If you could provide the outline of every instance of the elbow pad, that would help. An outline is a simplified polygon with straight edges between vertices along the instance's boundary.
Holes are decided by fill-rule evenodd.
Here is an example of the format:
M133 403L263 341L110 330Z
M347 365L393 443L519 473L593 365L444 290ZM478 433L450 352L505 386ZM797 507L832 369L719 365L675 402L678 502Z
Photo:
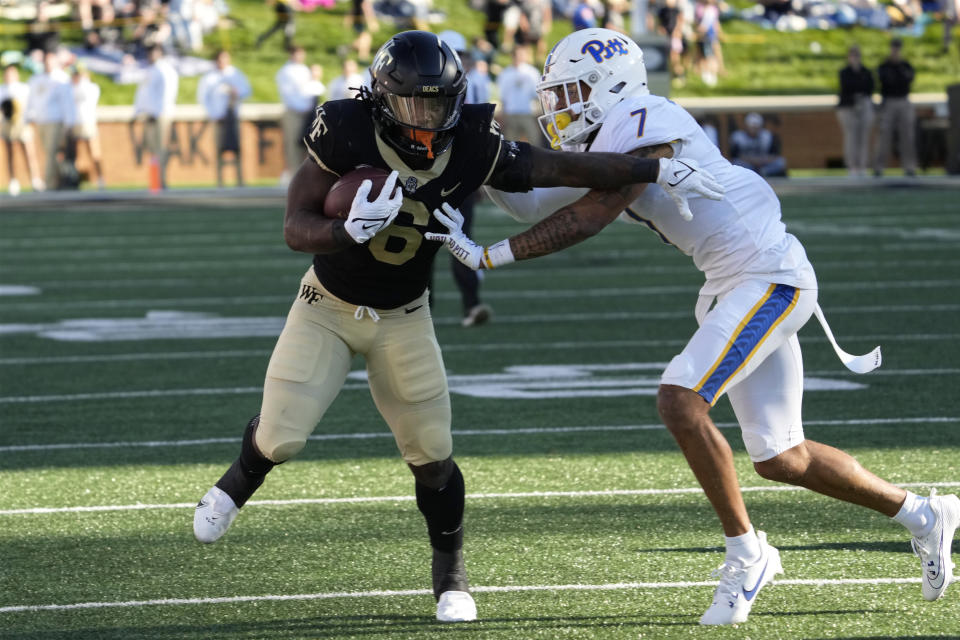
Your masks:
M529 143L503 140L496 164L487 182L491 186L502 191L511 192L528 192L532 187L531 175L533 166L532 153Z

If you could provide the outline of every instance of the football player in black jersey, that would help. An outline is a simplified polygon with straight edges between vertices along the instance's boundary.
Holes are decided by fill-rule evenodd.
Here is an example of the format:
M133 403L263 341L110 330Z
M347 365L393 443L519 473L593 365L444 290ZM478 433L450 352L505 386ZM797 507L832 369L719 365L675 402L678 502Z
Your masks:
M246 427L238 459L202 498L195 512L194 531L198 540L209 543L219 539L271 469L299 452L344 383L354 354L365 356L371 393L415 479L416 503L425 519L433 554L432 574L437 620L465 621L477 618L462 557L464 479L452 456L450 401L441 353L435 337L426 292L435 255L443 243L425 240L424 233L447 230L429 213L445 202L456 207L485 183L503 191L526 191L535 186L568 186L617 189L641 182L656 182L675 194L712 194L713 179L693 165L617 154L555 152L503 139L493 117L494 105L463 105L466 81L458 55L435 35L421 30L398 33L379 50L370 68L371 86L359 99L331 101L320 106L305 141L309 155L289 186L284 226L285 239L290 248L313 255L267 369L261 411ZM360 187L346 221L322 216L326 194L339 177L361 165L393 171L375 202L368 202L369 182Z

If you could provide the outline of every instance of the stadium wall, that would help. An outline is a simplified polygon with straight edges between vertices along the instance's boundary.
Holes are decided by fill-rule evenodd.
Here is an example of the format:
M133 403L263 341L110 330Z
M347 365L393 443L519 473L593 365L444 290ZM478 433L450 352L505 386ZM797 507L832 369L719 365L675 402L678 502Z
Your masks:
M729 133L741 124L745 113L756 111L762 114L781 138L784 154L791 169L819 169L842 166L842 137L835 113L833 96L793 96L789 97L687 98L676 100L697 117L714 116L718 124L721 147L725 149ZM167 174L168 185L191 186L215 184L216 168L212 128L198 105L179 105L170 143L171 154ZM132 107L107 106L98 110L103 153L103 165L108 185L148 186L148 155L143 144L141 124L132 122ZM274 104L247 104L242 107L241 145L244 178L248 184L277 180L283 169L282 139L280 126L281 106ZM948 123L945 94L922 94L911 97L917 109L921 168L944 166ZM29 184L22 158L17 154L16 173L22 184ZM81 154L77 161L78 170L83 174L89 171L89 159ZM225 184L235 184L233 168L227 165L224 172ZM0 176L6 176L6 157L0 153ZM43 166L42 149L39 163Z

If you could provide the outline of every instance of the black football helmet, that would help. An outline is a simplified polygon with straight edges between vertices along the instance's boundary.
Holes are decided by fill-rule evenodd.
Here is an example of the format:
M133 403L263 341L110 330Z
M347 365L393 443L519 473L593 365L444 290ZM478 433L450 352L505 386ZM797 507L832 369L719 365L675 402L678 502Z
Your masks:
M426 31L406 31L396 35L379 49L370 67L371 87L366 97L373 102L374 121L382 138L404 156L421 160L434 158L447 150L453 139L453 129L459 121L466 90L466 77L461 61L456 52L434 34Z

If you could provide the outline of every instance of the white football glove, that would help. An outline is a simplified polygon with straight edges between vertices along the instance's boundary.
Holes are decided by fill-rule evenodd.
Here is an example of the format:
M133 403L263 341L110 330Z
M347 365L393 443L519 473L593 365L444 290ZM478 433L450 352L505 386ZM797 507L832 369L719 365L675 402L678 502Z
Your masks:
M693 218L688 201L689 195L700 196L715 200L721 200L725 191L724 187L708 172L700 168L698 164L693 160L685 158L659 158L660 168L657 183L675 202L683 219L689 221Z
M370 202L367 198L373 183L369 180L364 180L359 187L353 200L349 214L344 226L347 233L359 244L365 243L380 231L390 225L398 214L403 200L403 194L402 189L396 189L398 171L393 170L386 180L380 193L374 201ZM395 188L397 193L393 194Z
M444 242L451 253L457 260L474 271L482 269L492 269L514 261L514 257L510 248L509 240L504 240L487 248L476 243L462 232L462 228L464 221L462 214L454 207L445 202L439 208L433 211L433 216L448 229L448 233L442 234L428 232L423 235L427 240Z

